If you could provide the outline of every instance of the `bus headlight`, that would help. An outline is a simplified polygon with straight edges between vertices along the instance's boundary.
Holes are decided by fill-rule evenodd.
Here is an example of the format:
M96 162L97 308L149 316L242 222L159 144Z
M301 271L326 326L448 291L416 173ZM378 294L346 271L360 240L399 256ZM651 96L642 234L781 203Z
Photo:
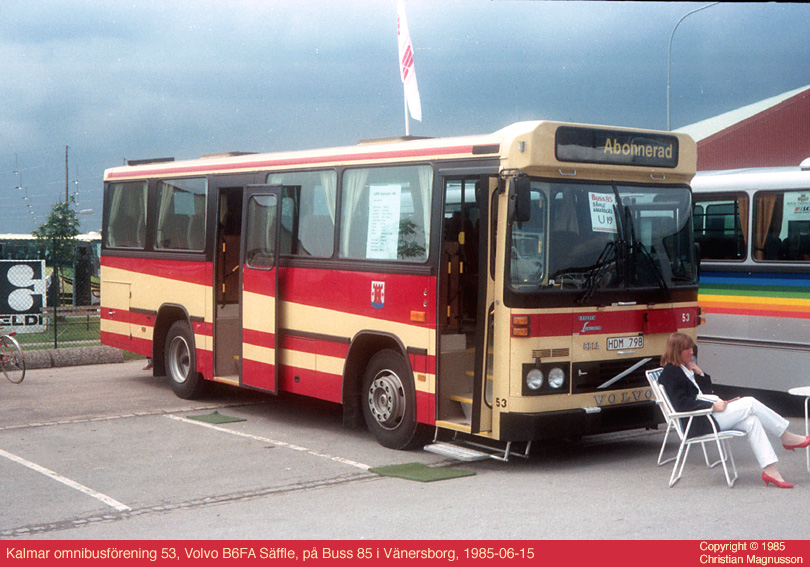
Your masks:
M543 384L544 378L542 371L537 368L533 368L527 373L526 378L526 384L529 389L535 391L541 388Z
M550 387L556 389L561 388L564 383L565 379L565 374L563 370L558 367L554 367L549 373L548 382Z

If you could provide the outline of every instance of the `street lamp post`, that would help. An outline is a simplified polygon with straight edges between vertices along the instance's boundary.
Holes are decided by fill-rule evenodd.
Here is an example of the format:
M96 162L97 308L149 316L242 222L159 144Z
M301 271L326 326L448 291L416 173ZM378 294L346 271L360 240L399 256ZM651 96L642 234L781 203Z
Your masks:
M684 15L676 24L672 31L669 41L668 52L667 83L667 130L671 132L671 118L670 114L671 106L671 100L670 96L671 88L670 84L671 74L671 53L672 43L675 32L682 21L689 16L695 13L706 9L720 3L718 2L712 2L712 3L693 10Z

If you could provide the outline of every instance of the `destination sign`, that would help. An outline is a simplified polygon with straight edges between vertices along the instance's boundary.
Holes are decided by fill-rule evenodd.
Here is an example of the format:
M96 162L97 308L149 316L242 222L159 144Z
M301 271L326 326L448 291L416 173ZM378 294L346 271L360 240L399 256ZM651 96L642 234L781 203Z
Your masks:
M555 143L556 156L559 161L652 167L676 168L678 162L678 137L664 134L631 132L564 126L557 129Z

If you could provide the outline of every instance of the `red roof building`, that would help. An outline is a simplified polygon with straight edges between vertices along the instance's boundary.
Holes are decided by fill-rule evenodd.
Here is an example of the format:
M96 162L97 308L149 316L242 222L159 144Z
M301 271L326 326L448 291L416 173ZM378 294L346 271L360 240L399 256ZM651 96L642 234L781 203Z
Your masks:
M810 85L676 130L690 135L697 141L697 167L699 171L758 167L797 166L810 156Z

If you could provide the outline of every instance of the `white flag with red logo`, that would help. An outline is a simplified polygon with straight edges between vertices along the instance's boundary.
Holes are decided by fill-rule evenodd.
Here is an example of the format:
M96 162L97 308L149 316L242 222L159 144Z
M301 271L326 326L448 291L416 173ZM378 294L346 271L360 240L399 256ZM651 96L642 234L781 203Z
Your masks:
M404 86L405 97L411 117L421 122L421 104L414 67L413 50L406 19L403 0L398 0L398 42L401 79Z

